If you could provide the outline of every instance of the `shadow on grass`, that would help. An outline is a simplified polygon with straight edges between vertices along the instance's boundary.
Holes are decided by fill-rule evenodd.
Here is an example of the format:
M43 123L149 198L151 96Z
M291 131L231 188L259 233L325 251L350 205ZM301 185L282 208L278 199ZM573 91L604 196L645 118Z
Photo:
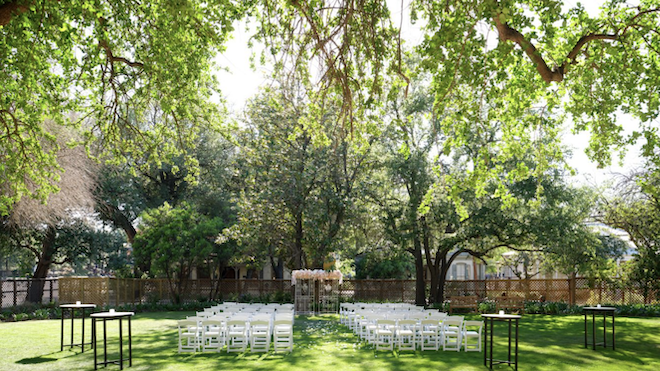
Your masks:
M25 365L34 364L41 364L58 361L59 360L75 356L81 353L73 352L67 356L61 357L53 357L52 355L62 353L59 351L57 352L52 352L50 353L28 358L24 358L15 362L15 363L20 364L27 364Z
M15 363L19 364L39 364L57 361L59 358L46 357L42 356L37 356L39 357L25 358L20 360Z

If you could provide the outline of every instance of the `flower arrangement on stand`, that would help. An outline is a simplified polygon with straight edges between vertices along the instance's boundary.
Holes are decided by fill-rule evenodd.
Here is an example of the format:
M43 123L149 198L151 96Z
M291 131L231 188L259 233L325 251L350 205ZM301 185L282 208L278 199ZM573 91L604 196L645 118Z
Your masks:
M291 280L292 285L296 286L296 295L295 299L296 311L314 313L330 311L335 313L338 309L334 303L338 303L338 299L333 297L338 295L338 286L343 283L343 276L341 272L337 271L326 271L318 269L314 270L305 269L292 271Z
M292 285L296 285L297 280L299 279L303 280L304 279L316 281L333 280L338 280L341 285L343 282L343 276L341 272L337 270L333 271L326 271L318 269L314 270L306 269L301 270L296 270L292 271L291 277Z

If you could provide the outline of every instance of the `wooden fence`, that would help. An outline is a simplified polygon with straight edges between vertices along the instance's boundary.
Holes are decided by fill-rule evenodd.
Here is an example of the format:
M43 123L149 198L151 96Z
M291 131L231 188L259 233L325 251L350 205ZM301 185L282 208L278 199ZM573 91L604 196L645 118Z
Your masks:
M60 278L60 302L74 302L78 300L103 306L107 305L111 306L152 302L173 302L167 279L121 279L102 277L104 278L70 278ZM293 290L290 280L245 280L225 279L218 281L207 279L198 280L189 280L181 298L182 302L205 300L228 300L234 297L245 300L257 300L267 295L272 296L278 293L288 293L291 298Z
M566 279L496 280L446 281L445 297L467 295L475 295L482 299L500 296L521 297L531 300L540 300L573 303L582 305L602 303L621 304L660 303L660 295L656 292L644 297L639 287L619 287L591 281L586 279L579 278L573 281ZM43 302L55 301L62 303L80 301L94 303L100 306L111 306L152 302L173 302L172 297L169 291L167 280L161 279L120 279L104 277L92 278L67 278L49 279L45 282ZM224 279L220 281L212 281L208 279L190 280L181 300L185 302L203 299L228 300L232 299L247 300L260 300L270 295L271 300L277 296L293 298L294 288L289 280L244 280ZM339 287L339 298L343 301L415 302L415 280L382 280L346 280ZM25 302L30 280L2 280L2 307L19 305Z
M52 279L39 280L31 279L16 279L0 280L0 287L1 291L0 302L0 308L12 307L25 304L29 288L37 281L44 281L44 290L42 298L43 303L55 302L58 301L58 281L57 277Z

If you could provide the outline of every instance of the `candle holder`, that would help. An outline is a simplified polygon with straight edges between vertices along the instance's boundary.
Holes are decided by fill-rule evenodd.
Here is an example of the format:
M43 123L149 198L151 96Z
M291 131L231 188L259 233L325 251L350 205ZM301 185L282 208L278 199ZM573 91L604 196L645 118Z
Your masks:
M499 315L504 315L505 314L504 310L500 310L499 313Z

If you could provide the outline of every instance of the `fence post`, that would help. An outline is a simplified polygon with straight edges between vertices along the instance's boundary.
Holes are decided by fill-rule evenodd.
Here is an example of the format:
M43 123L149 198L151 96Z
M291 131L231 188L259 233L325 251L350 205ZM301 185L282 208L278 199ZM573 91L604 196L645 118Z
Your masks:
M621 289L622 295L622 303L620 304L624 305L626 304L625 299L625 294L626 290L625 289Z
M17 294L16 279L14 279L12 280L13 284L13 306L16 306L17 304Z

